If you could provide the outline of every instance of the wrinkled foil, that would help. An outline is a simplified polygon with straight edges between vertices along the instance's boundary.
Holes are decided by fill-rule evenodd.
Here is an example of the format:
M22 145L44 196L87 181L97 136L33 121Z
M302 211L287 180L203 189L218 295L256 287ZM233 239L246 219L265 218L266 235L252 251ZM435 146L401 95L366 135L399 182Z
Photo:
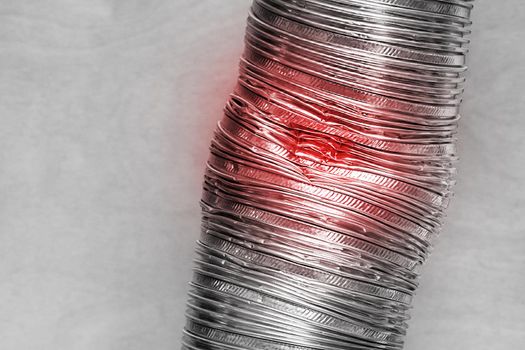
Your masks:
M227 104L212 141L203 187L201 236L197 244L194 277L190 287L182 349L273 349L277 350L340 349L402 349L411 302L418 285L418 272L430 253L452 193L457 159L455 142L464 77L472 1L463 0L254 0L249 15L238 83Z

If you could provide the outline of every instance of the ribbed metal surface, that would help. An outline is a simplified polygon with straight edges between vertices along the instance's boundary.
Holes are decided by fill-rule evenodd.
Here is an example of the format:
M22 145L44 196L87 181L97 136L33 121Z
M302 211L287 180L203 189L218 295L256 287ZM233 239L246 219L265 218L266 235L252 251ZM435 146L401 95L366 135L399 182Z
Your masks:
M183 349L402 349L411 300L417 287L418 270L430 252L433 238L438 234L454 181L456 155L454 142L462 91L472 2L458 0L254 0L249 17L238 85L228 102L212 143L204 182L202 232L197 249L197 261L189 297Z

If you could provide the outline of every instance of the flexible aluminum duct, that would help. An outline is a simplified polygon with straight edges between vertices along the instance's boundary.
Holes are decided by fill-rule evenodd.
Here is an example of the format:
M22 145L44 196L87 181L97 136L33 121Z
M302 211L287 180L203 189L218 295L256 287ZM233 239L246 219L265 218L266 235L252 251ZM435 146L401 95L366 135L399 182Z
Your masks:
M456 154L454 142L463 85L472 1L461 0L254 0L249 16L238 84L228 103L213 140L204 182L202 232L197 249L197 260L189 297L183 349L266 349L270 350L347 349L402 349L411 301L417 287L418 269L424 262L439 231L454 181Z

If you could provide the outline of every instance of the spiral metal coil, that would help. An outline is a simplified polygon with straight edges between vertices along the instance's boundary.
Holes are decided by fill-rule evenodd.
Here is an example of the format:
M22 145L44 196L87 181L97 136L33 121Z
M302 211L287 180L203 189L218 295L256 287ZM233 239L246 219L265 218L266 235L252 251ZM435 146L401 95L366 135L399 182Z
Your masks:
M202 201L202 233L198 242L196 265L189 295L182 349L324 350L341 349L402 349L411 301L418 284L418 271L431 251L433 240L438 233L454 182L456 157L455 138L464 77L472 1L461 0L254 0L249 15L238 84L226 107L211 144L211 154L207 164Z

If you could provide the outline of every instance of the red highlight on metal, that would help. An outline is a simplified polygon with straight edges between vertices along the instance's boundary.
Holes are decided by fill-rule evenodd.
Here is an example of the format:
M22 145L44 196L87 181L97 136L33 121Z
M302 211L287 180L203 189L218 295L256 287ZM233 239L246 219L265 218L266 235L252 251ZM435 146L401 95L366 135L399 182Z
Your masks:
M204 182L202 232L197 248L197 260L189 299L183 349L402 349L411 301L418 284L418 270L431 251L432 240L438 235L454 182L456 155L454 143L461 97L471 2L460 0L255 0L249 16L238 84L227 103L213 139Z

